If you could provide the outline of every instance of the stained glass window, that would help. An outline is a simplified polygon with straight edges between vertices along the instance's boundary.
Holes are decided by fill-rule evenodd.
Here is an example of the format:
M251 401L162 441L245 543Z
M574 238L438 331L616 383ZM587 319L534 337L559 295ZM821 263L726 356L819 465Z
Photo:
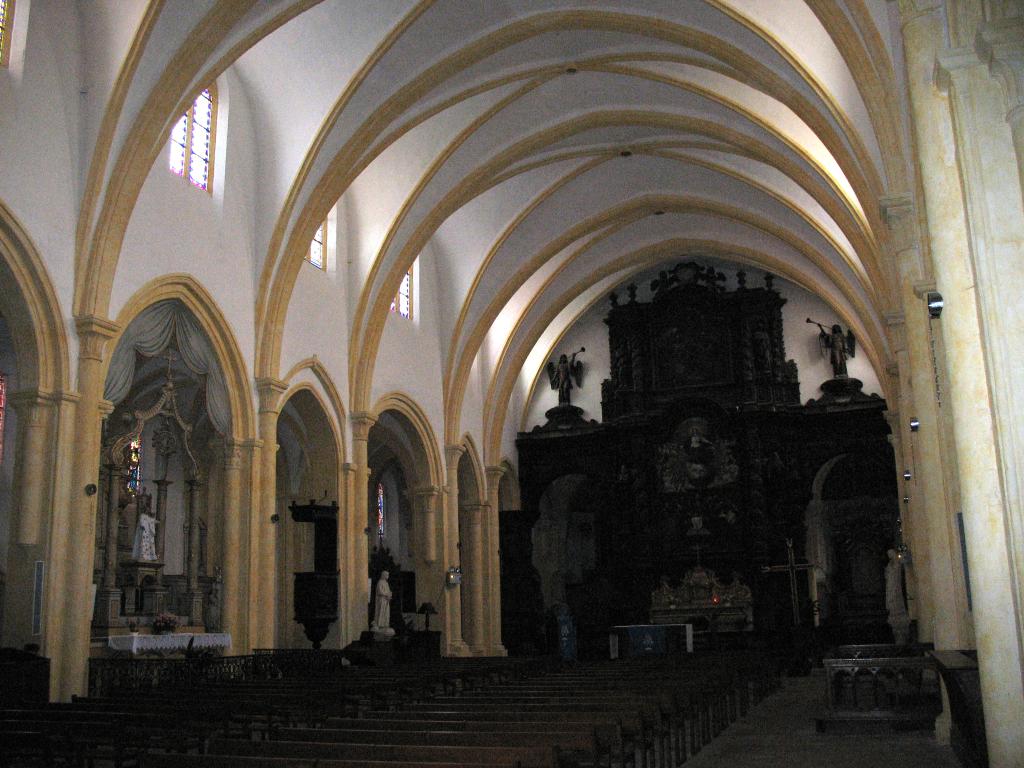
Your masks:
M314 235L307 258L312 265L320 269L325 269L326 255L326 250L327 222L325 221L320 226Z
M126 482L128 491L132 494L138 493L141 486L141 456L142 448L141 439L135 438L129 443Z
M178 120L171 132L169 164L170 170L177 175L187 178L190 183L201 189L208 190L212 179L211 166L212 162L216 97L214 89L210 88L203 91L196 99L191 109Z
M0 463L3 459L4 445L4 427L6 411L6 378L4 374L0 373Z
M385 535L385 497L383 483L378 483L377 488L377 531L379 540L383 540Z
M15 0L0 0L0 67L8 67L10 51L11 25L14 13Z
M390 308L391 312L396 312L405 318L411 318L412 314L412 281L413 269L411 266L403 279L396 296L392 302Z

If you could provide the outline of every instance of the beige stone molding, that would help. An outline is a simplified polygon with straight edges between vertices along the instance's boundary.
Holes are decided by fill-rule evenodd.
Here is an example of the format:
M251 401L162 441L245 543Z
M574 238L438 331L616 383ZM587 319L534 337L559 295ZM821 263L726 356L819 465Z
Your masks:
M349 417L350 423L352 430L352 439L362 441L368 440L368 433L372 426L378 421L373 415L367 412L360 411L351 413Z
M952 79L958 74L969 68L981 65L985 63L979 56L977 51L970 47L948 48L939 54L936 60L933 75L934 85L941 93L948 95Z
M452 444L444 446L445 458L449 469L455 469L462 455L467 450L465 445L461 444Z
M935 280L927 280L925 281L915 281L912 286L912 289L915 295L919 298L924 299L929 292L937 291L937 286Z
M289 389L287 383L283 381L270 377L259 377L256 381L259 397L259 413L278 413L282 404L281 395Z
M94 315L86 315L75 317L75 325L79 340L79 357L93 360L102 361L105 344L121 330L119 325L107 319Z

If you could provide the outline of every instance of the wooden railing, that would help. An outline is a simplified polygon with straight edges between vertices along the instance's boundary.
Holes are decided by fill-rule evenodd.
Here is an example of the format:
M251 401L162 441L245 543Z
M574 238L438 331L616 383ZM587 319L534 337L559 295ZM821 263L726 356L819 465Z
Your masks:
M226 656L214 657L161 659L143 658L122 659L118 658L90 658L89 663L89 693L91 697L108 696L112 691L147 690L187 687L200 682L215 682L254 679L257 671L256 656Z
M934 729L934 719L941 710L936 667L933 659L922 655L906 656L893 655L879 656L865 655L871 653L888 652L898 646L855 646L838 649L851 653L850 657L825 658L823 662L827 681L827 716L818 721L819 729L823 729L830 723L858 721L873 722L895 729Z

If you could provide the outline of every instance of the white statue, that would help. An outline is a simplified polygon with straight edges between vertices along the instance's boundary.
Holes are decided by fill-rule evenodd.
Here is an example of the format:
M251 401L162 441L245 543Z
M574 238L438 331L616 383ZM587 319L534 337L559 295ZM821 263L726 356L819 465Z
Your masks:
M374 619L370 627L378 639L387 639L394 635L394 631L390 625L390 606L392 594L388 581L390 572L383 570L377 582L375 597L375 610Z
M156 542L156 519L150 512L150 506L151 496L143 490L137 497L138 517L132 549L132 558L138 561L157 561Z
M213 581L204 612L205 626L207 632L217 632L221 631L221 618L222 614L221 597L221 580L219 576Z
M888 615L888 622L893 631L895 640L898 645L906 645L909 641L910 618L907 613L904 597L902 581L902 563L894 549L887 550L888 562L885 569L886 607Z

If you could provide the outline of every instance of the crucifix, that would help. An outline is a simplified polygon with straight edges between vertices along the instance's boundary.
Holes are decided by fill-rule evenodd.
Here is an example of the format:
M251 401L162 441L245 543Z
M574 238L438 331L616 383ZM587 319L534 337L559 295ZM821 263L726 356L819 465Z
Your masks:
M761 566L761 573L780 572L788 572L794 623L798 627L801 623L797 585L797 570L810 571L816 566L812 563L796 563L792 537L786 539L788 563L783 565L767 566ZM814 622L817 626L817 614ZM815 597L812 593L812 602Z

